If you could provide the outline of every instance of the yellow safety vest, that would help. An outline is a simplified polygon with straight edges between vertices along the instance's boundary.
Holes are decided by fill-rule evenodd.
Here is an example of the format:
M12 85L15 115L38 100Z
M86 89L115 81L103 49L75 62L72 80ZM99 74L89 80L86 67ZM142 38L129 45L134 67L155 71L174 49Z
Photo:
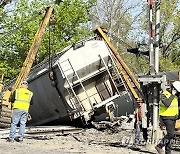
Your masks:
M166 107L162 102L161 100L160 102L159 111L159 115L164 116L173 116L178 115L178 98L175 96L171 103L169 107ZM167 92L169 91L164 91L163 93L168 99L171 95L171 93Z
M33 95L33 93L29 90L25 88L18 88L17 90L16 88L15 95L15 101L13 106L14 110L16 107L16 109L27 110L29 109L31 99Z

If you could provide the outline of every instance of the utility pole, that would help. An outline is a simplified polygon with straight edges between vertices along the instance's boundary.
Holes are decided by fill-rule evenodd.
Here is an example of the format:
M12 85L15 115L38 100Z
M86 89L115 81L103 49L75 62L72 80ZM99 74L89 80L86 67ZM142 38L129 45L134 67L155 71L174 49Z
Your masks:
M156 17L155 21L156 19L155 26L155 44L154 42L155 50L155 73L158 74L159 72L159 45L160 41L159 43L160 29L160 6L161 0L156 0L155 5L155 9Z
M153 3L152 1L154 0L148 0L149 10L149 71L151 75L154 74L154 55L153 40L153 7L152 3Z
M160 52L156 49L158 49L157 47L154 51L154 44L153 27L153 0L148 0L149 10L149 76L150 78L154 76L158 73L157 71L158 69L159 63L157 67L156 65L157 65L156 59L157 61L157 57L154 56L158 56L158 52L156 55L155 52L156 51ZM152 106L153 110L152 121L153 126L152 131L152 133L151 140L153 144L157 138L157 134L158 120L158 87L157 83L152 81L149 85L149 91L152 95ZM156 46L158 47L158 41ZM155 32L155 36L156 38L156 34ZM157 70L155 70L156 68Z
M160 21L160 0L155 0L155 32L154 47L154 69L155 69L153 73L156 73L154 74L159 75L159 43ZM155 142L158 140L158 126L159 122L158 109L159 102L160 88L160 84L155 82L153 83L152 84L153 90L152 94L153 92L153 128L152 137L152 141ZM152 73L151 76L153 75Z
M149 12L149 72L148 76L142 76L138 79L141 84L142 87L146 87L149 95L147 99L147 109L152 108L153 112L152 112L148 114L152 114L152 120L151 118L152 123L152 127L151 144L152 144L156 143L159 139L159 118L158 109L160 97L159 98L161 89L163 89L164 91L166 84L166 77L165 75L161 76L159 74L159 42L160 22L160 4L161 0L147 0L148 4ZM153 8L155 8L155 32L153 36L153 33ZM153 7L153 4L155 4L155 7ZM145 92L144 95L146 95Z

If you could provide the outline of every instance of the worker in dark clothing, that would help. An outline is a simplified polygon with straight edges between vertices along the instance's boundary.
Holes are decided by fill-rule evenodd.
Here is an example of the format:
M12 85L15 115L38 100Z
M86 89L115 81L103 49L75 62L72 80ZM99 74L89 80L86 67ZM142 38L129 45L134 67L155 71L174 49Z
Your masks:
M171 94L169 91L165 90L162 94L160 103L159 108L159 114L162 121L166 128L167 133L161 141L155 148L158 152L160 154L164 154L164 150L161 149L165 146L165 154L170 154L171 152L171 142L173 141L175 128L175 124L178 117L178 99L180 92L180 81L176 81L172 83L171 92Z
M20 142L23 141L24 134L26 125L27 119L28 114L29 106L33 104L32 100L33 93L29 90L28 89L28 83L27 81L23 81L21 84L21 87L15 90L10 97L9 101L12 103L13 103L13 114L11 120L11 126L9 136L7 139L8 142L14 142L16 132L16 128L18 123L20 124L19 133L19 135L17 139L16 137L16 141Z
M143 105L142 107L143 100L139 98L139 99L136 100L137 103L135 107L135 120L136 118L135 123L135 145L141 144L140 143L140 133L142 130L143 135L143 139L145 143L147 142L148 138L147 128L143 128L142 125L142 115Z

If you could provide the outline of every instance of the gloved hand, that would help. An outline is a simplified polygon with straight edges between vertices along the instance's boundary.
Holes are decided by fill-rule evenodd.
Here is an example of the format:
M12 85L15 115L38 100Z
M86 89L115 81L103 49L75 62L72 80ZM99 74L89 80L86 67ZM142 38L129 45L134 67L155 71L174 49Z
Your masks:
M175 89L172 90L172 95L176 95L178 91Z

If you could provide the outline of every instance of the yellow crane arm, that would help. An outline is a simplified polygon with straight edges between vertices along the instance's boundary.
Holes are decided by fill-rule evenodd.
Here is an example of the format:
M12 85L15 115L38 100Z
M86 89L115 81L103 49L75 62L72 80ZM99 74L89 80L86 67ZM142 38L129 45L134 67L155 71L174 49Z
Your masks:
M45 14L39 28L36 33L32 44L27 55L20 72L16 79L15 83L11 90L9 89L4 92L2 101L0 101L0 127L4 128L9 127L10 127L10 124L11 114L10 115L8 114L8 119L1 114L3 113L11 113L11 108L11 104L9 101L10 96L13 91L20 86L21 82L24 80L26 80L27 76L28 76L32 66L35 59L35 57L39 48L42 37L49 22L53 22L53 8L51 7L49 7L45 9ZM1 88L2 88L1 84L0 87ZM43 12L39 13L42 14L42 13Z
M123 77L123 78L125 81L130 90L133 95L135 99L139 99L139 97L137 93L133 87L131 83L128 78L128 76L124 69L123 68L117 60L116 58L115 60L116 64L119 70Z
M11 103L9 103L9 98L12 92L17 88L18 88L23 80L27 80L26 79L29 73L33 63L35 59L35 57L39 48L42 37L49 22L54 16L53 15L53 8L51 7L49 7L45 9L45 14L41 23L39 27L39 28L36 33L32 44L27 55L20 72L15 82L14 86L13 86L11 91L7 89L3 95L3 99L2 104L6 106L8 106L8 108L11 108Z
M115 59L116 64L126 83L129 88L135 99L141 99L141 98L137 93L131 83L129 79L130 78L133 83L138 90L140 89L140 86L138 82L135 77L121 57L118 52L112 44L106 35L101 28L101 27L97 26L99 27L96 27L95 32L99 34L105 41L109 47L111 49Z
M27 56L24 62L20 72L13 87L13 91L14 90L19 87L21 82L26 79L29 73L33 63L39 47L40 45L40 43L42 39L43 34L44 34L46 26L48 25L50 19L53 12L53 8L51 7L49 7L46 11L46 13L42 22L41 23L39 28L35 35L34 39Z
M3 87L3 83L2 85L3 82L4 74L1 75L0 86L0 94L2 89Z

